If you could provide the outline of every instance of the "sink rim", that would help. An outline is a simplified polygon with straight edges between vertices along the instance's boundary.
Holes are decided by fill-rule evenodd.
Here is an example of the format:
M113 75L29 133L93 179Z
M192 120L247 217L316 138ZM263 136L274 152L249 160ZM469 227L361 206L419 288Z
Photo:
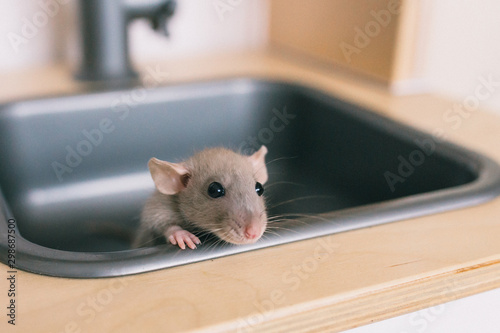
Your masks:
M309 228L300 225L293 228L303 233L283 231L280 237L271 235L255 244L243 246L228 245L222 248L206 251L200 245L197 257L189 256L190 251L183 251L167 245L154 247L111 252L75 252L52 249L31 242L23 238L16 227L16 267L31 272L59 277L82 278L109 277L141 273L181 265L272 246L334 234L351 230L419 217L476 205L491 200L500 194L500 168L496 162L483 155L446 141L436 142L436 152L454 155L454 161L458 155L469 168L474 170L479 177L466 184L355 207L342 209L318 215L325 218L325 221L314 223L319 227ZM248 77L237 77L175 84L153 88L153 90L177 87L202 85L214 83L226 85L239 84L251 89L255 86L261 84L283 85L293 89L341 103L353 107L352 111L362 115L363 121L370 119L394 131L406 130L405 136L432 136L424 132L348 101L343 100L331 93L312 86L289 81ZM7 220L14 218L0 189L0 205L2 209L0 216L0 232L3 236L0 246L2 250L0 260L7 263ZM127 92L133 89L116 90L49 96L42 98L45 100L86 95ZM14 104L42 100L39 98L10 102L0 106L0 112ZM375 223L373 216L378 217ZM281 236L286 236L285 242Z

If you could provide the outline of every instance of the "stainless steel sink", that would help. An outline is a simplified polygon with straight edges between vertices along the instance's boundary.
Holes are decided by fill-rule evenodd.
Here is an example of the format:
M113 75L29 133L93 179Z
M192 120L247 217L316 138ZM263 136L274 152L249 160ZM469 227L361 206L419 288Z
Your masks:
M69 277L94 277L115 276L144 272L320 236L478 204L500 195L500 170L497 164L485 157L395 122L316 90L294 84L242 78L237 79L162 87L152 89L117 90L14 102L0 107L0 178L2 215L0 219L2 262L7 262L7 226L16 226L15 267L42 274ZM146 164L151 156L177 162L203 148L222 145L250 153L264 143L270 149L267 158L270 177L266 190L270 215L282 214L288 217L279 224L278 235L270 234L255 245L237 246L226 244L212 247L213 238L207 238L197 250L182 251L165 244L143 249L130 249L130 239L138 225L140 209L154 188Z

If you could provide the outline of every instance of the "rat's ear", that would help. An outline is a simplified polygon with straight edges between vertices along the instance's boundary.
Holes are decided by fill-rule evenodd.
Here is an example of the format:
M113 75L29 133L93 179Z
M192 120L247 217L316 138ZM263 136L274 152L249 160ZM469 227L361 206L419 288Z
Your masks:
M268 175L266 166L265 161L265 156L267 153L267 149L265 146L261 146L261 148L256 152L252 155L247 157L251 162L254 172L257 181L263 184L268 180Z
M148 163L148 166L152 177L156 187L161 193L169 195L177 194L186 187L190 176L188 170L181 164L171 163L154 158L151 158Z

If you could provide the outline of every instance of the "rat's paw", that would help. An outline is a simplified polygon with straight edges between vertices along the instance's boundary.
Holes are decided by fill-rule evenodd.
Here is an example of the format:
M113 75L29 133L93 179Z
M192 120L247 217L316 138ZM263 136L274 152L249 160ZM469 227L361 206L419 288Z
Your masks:
M200 244L201 242L198 237L187 231L182 229L178 229L176 230L172 230L172 232L167 233L166 236L170 243L174 245L178 245L180 248L184 250L187 244L187 246L192 249L196 249L196 245L194 244Z

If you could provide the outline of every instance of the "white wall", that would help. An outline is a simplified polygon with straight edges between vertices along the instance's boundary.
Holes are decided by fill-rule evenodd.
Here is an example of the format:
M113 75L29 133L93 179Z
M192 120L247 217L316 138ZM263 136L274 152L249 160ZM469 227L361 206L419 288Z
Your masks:
M490 108L500 114L500 0L420 0L425 2L425 11L420 24L423 32L423 52L419 52L424 59L420 59L421 76L425 78L431 90L440 92L461 100L475 94L475 89L481 84L480 77L486 78L491 76L498 85L490 96L482 100L480 107Z
M425 11L420 24L422 28L422 48L418 53L418 76L424 79L430 91L436 91L460 100L470 96L481 83L479 78L491 76L496 81L500 82L500 0L419 0L425 3ZM145 21L135 21L130 28L132 61L141 62L225 52L236 52L265 46L267 38L268 16L268 0L178 0L178 10L171 24L171 38L167 39L151 30ZM75 63L78 56L77 29L77 0L0 0L0 74L36 66L60 62ZM493 94L481 102L481 107L486 107L500 113L500 87L497 87ZM24 38L23 42L13 48L13 35ZM223 13L217 10L217 5L230 8ZM48 6L54 14L48 15L43 8Z
M140 62L172 58L195 56L214 53L242 51L265 46L267 36L267 0L178 0L177 12L170 25L171 37L168 39L152 30L146 21L138 20L130 25L131 52L133 61ZM73 62L78 53L77 30L77 0L0 0L0 73L65 61ZM22 42L12 42L21 40L17 36L22 38Z

